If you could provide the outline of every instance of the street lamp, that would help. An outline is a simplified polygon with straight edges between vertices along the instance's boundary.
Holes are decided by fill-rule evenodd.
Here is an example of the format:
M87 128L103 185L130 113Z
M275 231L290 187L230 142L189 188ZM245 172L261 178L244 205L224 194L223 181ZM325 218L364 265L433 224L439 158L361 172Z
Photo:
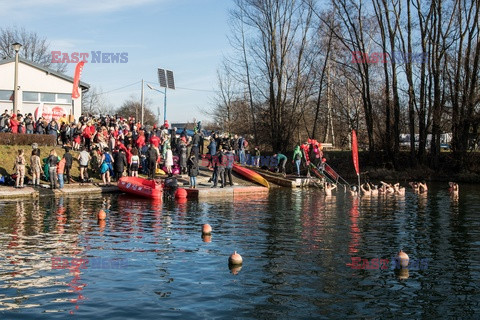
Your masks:
M166 118L166 107L167 97L166 93L167 89L166 86L164 91L162 91L153 87L149 84L147 84L147 87L150 89L158 92L164 94L164 123L162 124L165 124Z
M14 97L13 114L17 115L18 99L18 72L19 56L18 52L22 46L20 43L16 42L12 46L15 51L15 66L14 85Z

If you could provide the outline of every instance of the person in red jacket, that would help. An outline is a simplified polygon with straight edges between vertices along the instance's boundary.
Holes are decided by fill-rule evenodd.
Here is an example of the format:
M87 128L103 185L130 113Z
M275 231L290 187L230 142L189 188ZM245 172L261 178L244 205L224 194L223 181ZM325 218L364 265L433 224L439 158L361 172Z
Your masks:
M10 129L11 127L11 132L14 133L18 133L18 129L19 123L15 114L13 114L10 119L9 124Z
M139 135L136 141L136 142L137 147L140 151L145 144L146 146L145 135L144 137L144 132L141 130L139 133Z

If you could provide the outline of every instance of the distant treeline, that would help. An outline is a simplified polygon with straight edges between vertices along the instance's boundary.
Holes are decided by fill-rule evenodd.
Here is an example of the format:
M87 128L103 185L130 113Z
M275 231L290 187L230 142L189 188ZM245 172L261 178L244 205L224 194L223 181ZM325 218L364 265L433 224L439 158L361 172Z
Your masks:
M368 150L372 158L380 154L399 168L400 134L410 134L409 166L423 164L439 171L440 135L451 132L451 149L460 166L468 159L468 153L478 147L480 116L480 86L479 81L480 59L480 1L448 1L337 0L329 2L309 0L297 1L283 0L267 1L235 0L236 6L232 12L230 40L233 48L233 54L225 58L225 62L218 72L219 93L212 111L216 124L226 131L244 134L251 133L256 143L269 145L273 152L291 150L294 144L313 137L321 142L329 142L340 148L349 148L351 128L357 130L361 149ZM433 137L427 149L426 145L429 133ZM415 133L420 138L415 142Z

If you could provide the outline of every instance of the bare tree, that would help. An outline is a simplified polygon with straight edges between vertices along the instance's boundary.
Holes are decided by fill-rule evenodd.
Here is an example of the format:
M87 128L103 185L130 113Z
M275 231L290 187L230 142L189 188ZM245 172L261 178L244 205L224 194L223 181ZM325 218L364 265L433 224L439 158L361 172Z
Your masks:
M268 139L273 149L278 150L284 150L291 144L311 94L310 90L309 75L313 73L307 62L311 53L309 46L310 42L312 22L312 10L301 1L273 0L258 1L254 0L235 0L236 7L232 14L232 19L241 20L243 28L237 39L241 41L237 48L243 48L242 55L242 63L237 63L242 69L244 75L248 66L248 73L247 82L250 81L248 88L255 100L254 104L259 108L255 113L260 115L267 125L258 124L267 129Z
M141 103L140 98L134 97L136 96L132 96L124 102L121 107L116 110L116 114L125 118L132 117L132 115L136 119L140 119L141 113ZM158 119L152 111L151 108L152 102L148 99L144 99L144 125L152 125L156 124Z
M3 59L15 57L15 52L12 46L12 44L17 42L23 44L18 54L22 57L33 62L54 70L58 72L65 73L67 68L67 63L52 63L52 59L50 45L44 37L42 37L36 33L27 31L24 28L10 27L0 29L0 57Z
M115 110L114 106L108 102L102 90L96 87L91 87L87 92L83 94L82 99L82 111L86 113L93 114L114 114Z

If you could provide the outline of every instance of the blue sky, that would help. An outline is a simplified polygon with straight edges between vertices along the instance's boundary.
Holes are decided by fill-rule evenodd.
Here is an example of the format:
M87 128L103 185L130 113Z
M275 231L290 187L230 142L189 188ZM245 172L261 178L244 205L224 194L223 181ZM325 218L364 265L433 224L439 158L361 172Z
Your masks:
M35 32L49 41L52 50L72 53L97 51L117 53L128 52L128 63L98 64L87 63L84 68L81 80L106 92L134 83L142 79L153 82L158 88L157 67L174 71L176 90L167 90L167 119L171 122L189 121L193 119L208 120L208 116L202 113L201 109L210 108L216 87L216 71L220 64L223 56L230 50L227 37L229 32L228 21L228 12L233 6L232 0L90 0L76 1L54 0L37 1L33 0L1 0L0 21L2 27L17 26ZM105 94L105 99L117 107L133 95L140 98L141 83ZM153 112L160 106L163 120L163 95L145 87L145 96L153 102ZM75 64L71 64L66 74L73 76Z

